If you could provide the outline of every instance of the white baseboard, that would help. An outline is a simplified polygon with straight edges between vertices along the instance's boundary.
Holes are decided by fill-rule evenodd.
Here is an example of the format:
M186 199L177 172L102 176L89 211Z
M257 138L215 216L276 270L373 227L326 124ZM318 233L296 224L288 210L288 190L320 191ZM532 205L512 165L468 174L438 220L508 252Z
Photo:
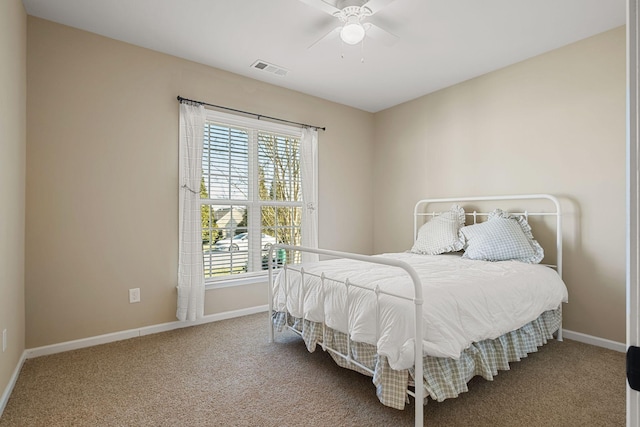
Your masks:
M627 347L625 343L622 343L581 333L563 329L563 337L572 340L592 345L609 349L614 350L620 352L626 352Z
M27 359L93 346L162 332L224 320L237 317L268 311L268 305L264 305L209 315L207 315L193 322L188 322L176 321L112 333L76 340L24 350Z
M5 389L0 399L0 417L1 417L11 394L16 383L20 372L22 367L24 363L27 358L25 350L22 354L6 388Z
M264 305L243 309L208 315L194 322L185 322L177 321L154 325L76 340L40 347L25 350L22 357L19 367L21 367L24 359L32 358L113 342L162 332L224 320L268 311L268 305ZM563 336L568 339L621 352L626 352L626 344L605 339L569 330L563 329Z

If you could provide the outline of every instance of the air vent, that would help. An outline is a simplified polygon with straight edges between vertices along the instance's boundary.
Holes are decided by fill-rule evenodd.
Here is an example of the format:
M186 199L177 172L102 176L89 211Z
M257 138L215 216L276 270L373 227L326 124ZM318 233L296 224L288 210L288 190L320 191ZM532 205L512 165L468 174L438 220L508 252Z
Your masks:
M258 60L251 65L251 67L258 70L276 75L282 77L287 76L288 70L278 66L266 62L261 60Z

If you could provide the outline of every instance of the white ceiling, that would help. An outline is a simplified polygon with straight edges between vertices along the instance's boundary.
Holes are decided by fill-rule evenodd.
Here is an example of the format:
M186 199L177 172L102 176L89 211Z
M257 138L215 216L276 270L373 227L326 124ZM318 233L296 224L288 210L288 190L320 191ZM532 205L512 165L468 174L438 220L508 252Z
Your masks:
M23 0L28 14L197 62L371 112L376 112L593 35L625 24L626 0L394 0L370 19L399 37L392 46L367 37L363 47L343 45L338 37L326 39L307 49L338 24L338 19L297 0ZM258 59L289 70L283 78L250 67Z

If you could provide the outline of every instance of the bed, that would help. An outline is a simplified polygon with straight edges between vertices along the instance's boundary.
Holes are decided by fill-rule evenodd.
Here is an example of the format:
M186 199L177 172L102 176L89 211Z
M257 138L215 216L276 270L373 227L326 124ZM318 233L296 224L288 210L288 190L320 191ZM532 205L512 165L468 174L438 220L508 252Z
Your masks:
M402 410L411 395L415 401L415 426L423 426L423 404L429 398L439 402L467 391L467 382L477 374L489 380L554 337L562 341L562 304L568 301L567 289L562 280L562 228L560 203L555 196L544 194L510 196L423 199L414 206L413 245L409 251L370 256L319 249L279 245L272 246L269 261L270 340L274 341L275 331L290 330L302 336L309 352L319 347L330 353L338 365L372 376L378 398L382 404ZM291 264L274 271L271 261L277 249L293 253L312 253L322 257L322 261ZM538 235L554 242L546 253L537 239ZM475 207L493 204L501 206L478 211ZM535 238L531 225L534 221L538 227ZM556 263L541 263L553 257Z

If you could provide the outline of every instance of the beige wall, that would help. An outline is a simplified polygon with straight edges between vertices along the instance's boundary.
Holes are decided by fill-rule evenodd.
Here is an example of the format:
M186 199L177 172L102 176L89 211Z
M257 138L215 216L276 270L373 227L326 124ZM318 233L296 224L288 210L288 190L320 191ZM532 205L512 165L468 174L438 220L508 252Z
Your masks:
M565 211L565 248L564 277L569 289L570 302L565 307L565 329L625 343L625 30L621 27L375 114L376 141L374 159L375 169L374 252L406 250L411 246L413 204L420 198L428 197L533 193L551 193L560 197Z
M328 127L319 137L319 213L320 245L367 253L373 251L372 210L373 114L340 105L40 19L28 17L28 104L26 276L27 343L30 348L175 320L177 263L178 180L178 95L266 115ZM208 314L267 304L265 284L208 291L204 313ZM141 288L142 303L128 304L128 288ZM336 206L340 207L340 222L334 214Z
M570 302L565 308L565 328L624 343L625 295L625 36L623 27L463 83L374 115L260 82L32 17L28 19L28 104L26 276L27 348L160 323L174 321L177 248L177 95L328 127L320 136L320 246L365 253L405 250L411 245L411 208L421 197L546 192L561 196L566 213L565 279L570 291ZM259 284L207 292L206 314L266 304L266 287ZM142 303L129 305L127 289L141 287Z
M0 1L0 93L2 97L0 101L0 337L3 330L7 329L7 348L4 353L0 346L0 397L5 390L25 348L24 254L25 210L26 118L26 49L27 43L26 14L20 0Z

